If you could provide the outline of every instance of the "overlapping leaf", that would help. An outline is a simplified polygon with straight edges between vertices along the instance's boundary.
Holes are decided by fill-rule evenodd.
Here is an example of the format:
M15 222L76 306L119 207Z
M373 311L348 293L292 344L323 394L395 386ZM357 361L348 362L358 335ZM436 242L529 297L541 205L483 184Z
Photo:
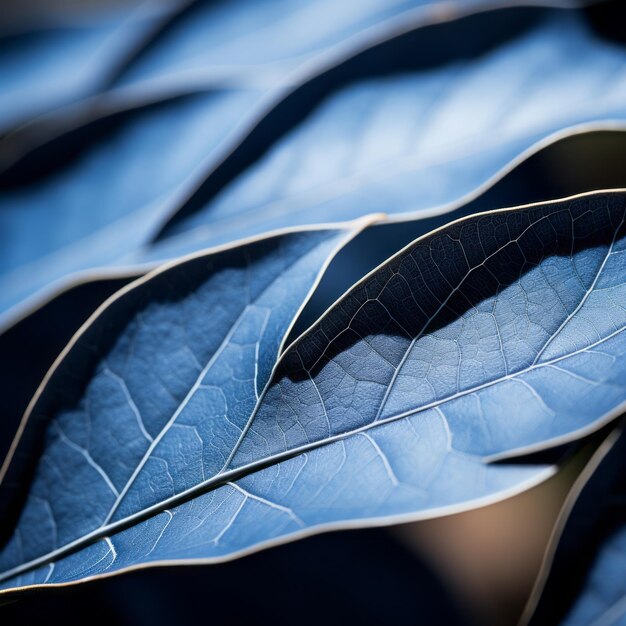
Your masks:
M626 289L624 269L626 199L623 193L602 193L549 204L489 213L459 221L414 243L357 285L280 358L266 389L257 380L269 380L272 359L255 334L240 339L238 324L222 335L223 348L193 359L188 355L208 317L206 306L197 311L176 296L182 289L159 275L116 301L92 323L89 341L92 366L87 369L77 356L81 339L66 357L32 412L47 425L47 442L14 534L2 552L5 587L73 581L144 564L194 559L219 560L325 528L413 519L476 505L529 486L551 472L544 466L487 463L579 437L616 416L626 403L625 369ZM194 342L166 330L181 321L194 331ZM266 313L247 309L251 327L264 328ZM146 359L138 329L150 339L150 356ZM81 373L67 394L68 375L78 367ZM155 351L169 354L165 372ZM264 305L271 311L281 303L273 296ZM111 312L118 308L127 312L121 322ZM108 443L125 437L123 446Z
M441 10L439 0L372 0L366 3L351 3L338 5L327 0L307 0L301 3L290 0L271 0L261 5L247 0L221 1L194 0L166 4L167 10L150 32L142 38L135 37L134 46L116 68L100 68L101 75L108 69L108 80L94 96L31 121L25 129L14 129L20 137L9 145L3 144L0 153L2 167L20 157L28 146L43 144L62 129L103 115L112 108L117 109L210 90L231 89L289 91L292 86L303 83L361 50L408 30L435 22L450 20L471 12L500 5L498 0L448 1ZM33 80L26 69L43 65L49 58L31 64L24 57L38 57L43 53L54 59L54 46L35 36L30 46L21 41L16 59L7 53L7 61L22 68L21 81L44 90L54 86L47 82ZM65 57L72 52L73 38L60 32L54 34ZM129 23L138 22L141 16L159 8L160 4L147 1ZM107 42L106 51L123 57L122 42L113 39Z
M570 612L565 618L562 623L566 625L581 626L592 623L605 624L624 624L626 620L626 585L624 581L624 573L626 569L626 526L623 525L607 538L591 567L586 585L581 594L576 600Z
M273 146L266 156L223 189L211 189L211 181L185 208L166 234L183 233L183 251L193 240L188 231L195 229L198 242L213 244L283 225L352 217L364 212L385 212L398 217L445 205L473 193L526 151L564 129L604 120L626 122L626 49L598 39L578 12L513 10L483 14L400 37L369 53L373 70L337 88L303 122ZM436 41L455 42L455 46L442 52ZM163 247L164 251L177 250L173 242ZM202 194L212 197L202 205Z
M317 0L306 5L282 0L271 5L244 1L233 3L193 2L176 13L129 62L129 81L138 71L141 76L156 62L170 68L169 57L194 64L193 50L200 38L204 52L201 64L210 75L199 87L193 81L178 89L172 89L172 75L165 71L163 94L154 96L153 89L141 85L120 95L114 90L86 103L83 112L72 109L50 121L49 127L70 129L53 143L28 154L24 162L6 172L3 181L6 190L0 199L0 215L3 240L0 268L1 281L0 316L42 290L56 290L68 275L93 267L124 264L128 254L147 242L168 214L238 141L240 126L245 129L267 107L260 102L265 93L273 91L278 102L284 90L279 76L247 81L240 77L242 58L233 59L228 68L216 67L225 39L235 41L239 49L257 57L261 40L294 62L302 62L301 46L306 45L302 37L275 39L272 28L276 26L276 11L282 12L281 22L309 23L312 13L331 10L337 20L318 20L319 28L313 33L308 56L337 45L345 37L417 6L427 13L434 3L422 0L396 3L357 4L342 10L340 5ZM45 123L2 145L2 158L8 163L47 131ZM73 40L66 38L61 49L65 59ZM17 308L1 319L13 320L21 309ZM215 79L210 70L227 71ZM173 76L184 74L178 65ZM26 62L19 56L19 67Z
M163 29L151 43L145 46L127 66L117 82L124 85L135 85L145 83L166 85L170 90L173 84L188 85L189 81L223 77L229 80L274 83L308 60L339 46L356 46L355 38L376 38L375 30L382 24L391 29L400 24L421 19L427 22L436 18L438 0L374 0L356 3L338 3L331 0L308 0L302 3L291 0L269 0L261 4L252 0L232 0L228 2L193 2ZM473 6L490 6L494 1L474 0L463 2L455 0L446 7L449 15L468 10Z
M451 212L413 221L396 223L381 221L368 228L344 251L333 265L333 272L326 275L294 327L298 334L305 329L335 300L354 283L404 245L448 221L498 207L529 203L545 197L561 197L586 191L598 185L598 163L602 161L602 188L621 187L622 173L618 164L626 155L622 133L611 133L601 136L585 134L564 139L544 149L517 167L477 199ZM4 458L24 411L46 372L77 329L112 292L143 273L138 267L138 273L110 279L103 275L90 277L62 292L21 320L0 336L0 375L12 393L5 397L0 425L0 457ZM567 179L546 176L546 164L567 154ZM610 166L603 160L607 154L612 158Z
M181 402L198 375L197 363L226 353L225 361L219 365L228 372L233 365L228 359L242 359L242 373L252 366L254 374L248 381L248 393L257 393L256 384L261 386L270 373L257 362L262 359L271 365L297 313L327 262L357 229L357 225L352 229L317 229L291 233L184 262L138 286L108 310L104 317L120 316L120 327L128 336L119 337L117 351L110 357L115 364L101 364L87 393L98 395L113 381L123 405L128 401L133 409L129 436L132 440L138 426L144 439L133 447L144 453L152 438L145 429L143 414L147 413L147 429L155 421L157 430L174 409L172 403ZM31 413L28 435L36 437L42 403L67 404L67 387L63 377L73 377L74 358L81 360L80 369L94 364L89 359L98 358L111 333L101 338L103 319L99 317L99 323L88 332L97 338L82 336L54 374L56 385L50 385ZM159 390L149 389L140 375L136 385L128 379L136 367L152 369L151 377ZM247 336L254 352L244 359L230 343L239 344ZM109 406L104 406L101 427L110 430ZM91 419L96 417L87 405L83 417L92 431ZM127 330L130 303L135 302L134 321ZM3 490L14 480L4 478ZM125 428L123 415L118 428ZM244 398L233 398L231 405ZM138 393L142 399L130 400Z
M94 122L82 135L87 144L70 163L42 178L26 176L27 187L11 187L2 200L1 224L5 239L0 264L3 270L1 307L6 324L24 309L24 301L57 288L73 273L95 267L152 263L203 247L293 224L338 220L369 212L372 207L400 214L450 201L475 190L535 143L574 125L599 121L610 126L624 119L619 95L626 89L619 73L625 51L588 33L577 12L555 12L532 9L485 13L403 34L312 75L291 93L279 92L270 111L241 142L242 131L257 118L264 89L258 85L213 83L194 93L110 115ZM59 144L70 155L77 130L32 157L37 161L58 153ZM169 215L179 215L152 246L144 247ZM353 14L344 24L364 24L388 14L382 9L359 21ZM159 60L157 40L145 52L148 66ZM249 173L245 169L274 143L276 148ZM162 34L177 43L176 23ZM311 116L277 144L282 135L311 112ZM538 67L545 72L545 83L533 80ZM492 87L488 108L483 97L485 84ZM434 45L442 39L456 42L453 48ZM189 15L180 24L196 25ZM220 161L239 144L232 156ZM486 137L499 137L492 145ZM33 230L32 223L46 225Z
M150 239L155 229L168 213L171 202L180 195L180 186L189 180L200 164L212 155L258 96L257 92L226 92L206 93L135 110L124 111L83 128L78 150L71 142L54 151L54 158L45 175L27 176L23 179L8 177L0 202L2 290L0 297L0 309L4 312L40 290L53 288L68 275L90 268L123 263L124 256Z
M552 624L584 625L591 624L622 624L626 616L626 522L626 438L623 433L626 422L622 423L607 435L581 474L566 500L539 579L526 611L525 623L533 612L531 625Z
M165 8L156 2L130 2L114 7L87 8L75 15L68 14L54 17L54 9L47 15L44 7L36 8L30 22L15 27L0 35L0 72L3 94L0 104L0 129L5 133L12 125L21 123L34 116L89 95L105 86L111 72L151 29Z

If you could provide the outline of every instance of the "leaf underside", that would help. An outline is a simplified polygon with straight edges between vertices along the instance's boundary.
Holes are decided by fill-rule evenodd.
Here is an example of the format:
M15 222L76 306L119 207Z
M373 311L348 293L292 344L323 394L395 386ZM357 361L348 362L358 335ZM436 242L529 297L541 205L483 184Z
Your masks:
M229 2L142 3L50 22L47 12L16 29L0 24L0 66L4 91L0 112L0 331L71 286L109 277L119 288L75 334L34 395L0 474L0 596L29 588L72 583L158 564L217 563L323 531L413 521L466 510L520 493L553 474L565 446L589 435L626 413L626 191L601 191L550 202L476 214L477 207L503 206L480 194L531 155L562 138L595 130L626 130L626 51L620 37L607 38L594 10L507 6L493 0L372 0L344 4L331 0L236 0ZM604 442L616 442L581 491L574 487L557 529L571 510L533 623L619 623L626 619L626 532L622 422ZM405 229L403 242L421 236L355 284L290 346L286 341L308 317L301 314L334 257L376 219ZM381 233L368 268L390 253ZM575 178L563 163L549 172ZM536 188L529 197L551 197ZM367 231L371 242L383 227Z
M274 363L287 321L286 312L281 331L270 320L283 301L268 291L262 304L246 305L243 323L214 324L213 348L190 358L189 349L201 349L209 320L222 318L226 289L243 292L229 263L254 247L239 248L214 257L207 284L221 276L224 283L209 290L216 303L195 307L197 290L184 295L166 272L151 278L109 306L65 358L34 408L30 423L46 426L46 442L15 531L1 555L6 587L74 581L148 563L194 560L220 560L320 529L413 519L475 506L527 487L550 473L548 466L490 462L577 439L619 414L625 403L626 197L618 192L586 195L559 202L488 213L464 219L418 240L357 285ZM270 251L261 261L252 253L245 272L255 272L274 258ZM303 268L282 259L281 271L299 273ZM273 329L277 334L270 347L258 338ZM168 271L184 277L187 263ZM310 234L293 235L301 246Z

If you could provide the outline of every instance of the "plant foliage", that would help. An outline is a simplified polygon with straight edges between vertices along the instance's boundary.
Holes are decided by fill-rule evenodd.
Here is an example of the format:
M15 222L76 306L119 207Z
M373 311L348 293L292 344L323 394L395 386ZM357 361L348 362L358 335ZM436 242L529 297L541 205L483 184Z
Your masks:
M394 524L467 510L520 493L552 475L570 448L620 417L626 408L626 191L594 188L558 200L535 191L542 201L511 208L479 205L482 194L498 181L506 188L531 155L568 136L625 129L626 117L626 47L597 28L602 9L499 6L496 2L234 1L147 5L85 15L79 24L17 25L2 38L5 97L0 116L5 133L0 140L0 322L7 338L21 325L41 329L83 285L85 323L68 313L63 336L74 334L40 383L19 425L0 473L0 584L4 595L47 585L72 583L149 565L199 562L216 563L325 530ZM573 491L560 524L573 509L548 577L549 556L527 612L574 624L624 615L624 587L617 580L625 559L622 522L587 531L589 579L576 593L561 583L579 520L588 514L592 491L621 502L608 471L624 446L604 444L584 475L587 487ZM372 268L297 337L293 336L322 279L341 284L340 258L345 265ZM7 407L20 406L20 392L4 385ZM560 586L569 608L549 602L550 589ZM416 239L404 246L400 227ZM82 71L66 72L80 56ZM53 86L45 74L63 77Z

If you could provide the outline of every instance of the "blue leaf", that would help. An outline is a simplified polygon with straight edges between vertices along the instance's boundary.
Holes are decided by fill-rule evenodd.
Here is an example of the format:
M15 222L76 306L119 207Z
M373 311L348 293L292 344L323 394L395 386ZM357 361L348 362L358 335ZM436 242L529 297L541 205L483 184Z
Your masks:
M209 78L199 85L188 81L182 90L173 88L169 77L160 96L150 86L114 89L84 103L84 110L71 108L9 140L1 155L10 168L3 173L3 192L0 198L0 287L0 323L8 324L37 301L79 279L75 274L99 267L116 266L118 275L130 262L142 264L151 259L128 258L131 253L148 242L180 203L195 189L204 176L236 145L242 132L265 110L264 95L276 92L268 101L279 100L292 87L275 77L269 81L237 79L239 58L228 70L235 80ZM209 51L222 49L222 36L234 37L238 47L258 57L257 39L276 40L267 22L269 8L285 12L284 19L298 22L311 12L330 9L337 19L319 19L308 55L333 47L339 40L419 4L425 20L434 3L421 0L397 3L377 2L377 7L361 3L346 7L320 0L310 3L306 9L291 0L281 0L270 6L246 1L234 3L194 2L173 16L134 59L140 67L155 60L166 65L170 55L191 54L199 36L206 53L201 64L219 62ZM293 31L276 42L276 54L286 54L295 62L304 62L302 49L288 51L304 43L302 37L291 38ZM64 62L74 62L73 38L68 37L60 42ZM48 127L67 130L53 141L45 136ZM18 65L20 80L30 80L22 59ZM62 76L75 77L75 72L57 70ZM53 70L44 65L45 71L54 77ZM39 58L38 50L25 49ZM55 58L52 50L48 56L51 64ZM46 50L46 40L37 45ZM216 29L225 31L215 38ZM43 81L33 81L44 89Z
M475 193L533 146L595 122L597 127L612 127L624 121L620 99L626 85L616 73L626 58L623 50L588 33L579 13L524 9L482 13L398 35L397 29L387 33L388 39L335 65L331 61L298 78L296 89L281 83L263 105L268 86L210 81L193 93L145 105L109 94L99 101L107 115L28 156L43 162L47 176L27 176L23 185L11 188L1 197L0 225L4 238L0 253L0 323L9 324L23 312L93 268L113 267L117 274L126 272L129 266L148 265L206 247L293 224L325 222L368 213L373 207L402 216ZM67 164L61 148L77 134L87 145ZM275 148L252 169L246 169L273 144ZM481 100L485 85L490 85L489 107ZM145 58L159 49L157 36ZM269 101L275 107L262 116ZM158 235L168 218L174 220ZM508 115L514 102L517 115Z
M331 258L361 227L357 224L345 228L296 231L209 255L202 255L161 271L114 301L66 355L33 412L21 445L29 449L38 438L42 413L54 412L52 427L61 446L60 455L77 451L87 473L67 477L74 486L98 476L114 494L118 480L127 480L126 471L136 465L177 407L193 391L206 389L198 373L232 379L230 389L224 387L213 401L244 409L264 387L274 362L298 312ZM71 491L63 478L57 485L66 495L54 503L72 517L76 498L85 495ZM3 496L18 482L15 466L25 460L19 450L8 477L3 466ZM75 390L84 397L69 398L67 382L78 373L88 374L87 387ZM65 541L64 523L60 523L54 532L58 540ZM80 524L85 533L93 519L89 514ZM100 441L100 451L87 451L89 443ZM100 510L97 500L102 496L96 488L92 502ZM47 452L42 463L48 464Z
M575 603L570 612L563 621L564 625L581 626L597 622L618 625L626 623L626 584L623 579L626 571L626 525L622 526L607 538L591 568L585 589Z
M308 0L302 3L291 0L267 0L261 4L254 0L230 0L226 2L194 2L169 23L150 44L145 46L127 66L117 83L125 85L147 82L185 85L190 79L225 78L230 80L275 83L310 59L335 51L335 47L354 48L378 37L383 29L391 30L401 25L431 21L437 14L438 0L376 0L338 3L333 0ZM474 5L489 6L483 2L454 0L448 4L448 20L469 10Z
M600 137L587 134L562 140L543 150L510 173L501 181L474 201L449 213L415 221L390 223L385 221L373 225L347 246L333 263L333 271L325 275L291 331L294 338L308 327L344 292L363 276L385 260L399 248L449 221L497 207L527 204L548 197L560 197L583 192L595 187L608 188L620 186L621 172L619 165L626 156L620 133L609 133ZM0 459L4 457L29 402L47 371L72 336L96 308L116 290L143 274L139 267L137 274L108 279L105 273L95 279L86 279L55 296L0 335L0 378L11 392L4 397L3 418L0 422ZM555 158L570 174L566 180L556 176L546 176ZM598 182L598 163L602 163L603 182ZM611 154L611 164L604 160L605 154Z
M623 127L626 117L626 72L626 49L601 40L585 23L583 15L574 11L510 11L475 15L453 23L426 28L411 36L398 37L368 61L376 68L359 80L345 81L258 162L222 188L223 173L218 169L214 185L210 177L160 237L165 239L150 251L151 258L166 257L195 245L211 245L285 225L344 219L371 212L385 212L398 219L443 212L473 197L525 155L577 128ZM392 61L383 73L376 65L386 54ZM441 53L442 40L452 47ZM244 141L241 150L250 150Z
M14 128L13 135L24 135L27 150L50 140L66 127L102 116L109 108L134 107L139 103L152 102L204 91L231 89L289 92L293 87L363 49L409 28L418 28L435 20L450 20L473 10L475 4L487 10L490 1L450 1L443 16L439 13L438 0L371 0L367 3L336 4L326 0L267 0L262 5L249 0L195 0L190 2L175 2L160 9L149 2L125 24L107 23L108 30L121 30L108 40L102 54L117 55L117 66L111 67L113 59L93 58L84 51L73 50L80 36L87 37L89 29L76 33L53 30L51 35L35 33L25 42L9 40L6 47L19 47L17 55L6 54L6 63L18 66L7 74L9 92L12 78L33 89L71 91L63 80L90 78L93 96L50 112L41 119L31 120L26 129ZM54 64L60 53L62 63L75 62L75 56L85 57L94 67L87 78ZM123 32L157 12L157 24L141 36ZM22 156L24 149L18 137L0 155L4 161L11 163ZM45 77L58 77L55 85L30 74L44 65ZM90 93L89 85L83 85L83 93ZM299 69L298 78L291 72Z
M101 10L86 9L86 14L59 16L33 16L34 23L15 27L17 31L0 34L0 75L2 79L2 99L0 103L0 129L4 131L35 116L90 95L104 86L115 67L153 25L163 7L144 7L139 11L135 2Z
M543 624L562 624L572 626L594 624L622 624L626 618L626 499L626 436L624 432L626 421L622 420L603 440L581 473L568 495L557 524L557 530L548 549L540 577L526 609L527 619L532 614L531 625L536 626Z
M58 158L69 162L56 169L54 160L47 175L9 185L0 198L0 267L2 271L0 302L1 320L13 318L11 307L24 308L33 294L44 295L68 284L68 276L96 267L121 264L125 255L143 244L154 234L155 228L169 212L171 202L179 196L179 186L191 179L198 166L218 148L230 131L258 97L258 93L222 91L205 93L121 113L95 123L83 133L80 155L65 157L61 151Z
M207 306L198 310L176 296L182 287L157 275L106 308L65 358L31 413L48 425L46 446L15 532L1 555L6 587L74 581L143 564L201 559L214 562L323 529L423 518L475 506L526 488L552 473L549 466L489 463L579 438L618 415L626 403L624 344L626 326L624 268L626 198L619 192L585 195L564 201L488 213L459 221L416 241L354 287L275 362L258 340L258 329L272 327L256 307L247 312L245 327L233 324L234 312L212 349L192 359L188 346L200 346ZM262 304L270 312L283 304L273 295ZM173 320L186 326L190 339L171 329ZM224 301L215 282L207 296ZM81 353L90 355L92 366L86 367ZM115 309L127 312L116 324Z

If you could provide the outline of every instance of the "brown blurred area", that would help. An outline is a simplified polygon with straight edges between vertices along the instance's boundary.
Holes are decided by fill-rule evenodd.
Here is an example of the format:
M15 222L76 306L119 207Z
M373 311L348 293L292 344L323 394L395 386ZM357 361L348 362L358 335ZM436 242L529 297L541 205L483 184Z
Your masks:
M525 492L497 503L466 512L395 527L392 531L412 552L425 559L449 586L478 625L508 626L517 624L537 577L558 516L568 493L595 448L592 442L575 454L547 481Z

